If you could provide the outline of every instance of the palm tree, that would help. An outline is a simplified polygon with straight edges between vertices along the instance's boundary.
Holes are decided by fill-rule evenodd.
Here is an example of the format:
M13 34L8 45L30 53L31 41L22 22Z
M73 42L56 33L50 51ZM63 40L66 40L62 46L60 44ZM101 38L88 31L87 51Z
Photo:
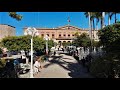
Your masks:
M102 12L102 28L104 28L105 24L104 24L105 12Z
M117 15L116 17L117 13L115 11L115 24L117 21Z
M101 21L101 30L104 26L104 24L105 12L95 12L95 18L97 19L97 23L98 23L100 19Z
M117 21L117 13L120 13L120 12L111 12L111 18L114 14L115 15L114 18L115 22L114 20L115 24Z
M106 13L108 16L108 25L112 24L110 23L112 16L112 12L106 12Z
M90 52L92 52L92 47L93 49L92 44L92 40L94 37L95 24L94 22L95 16L96 15L95 12L85 12L85 14L84 12L85 16L89 18L89 26L90 32L89 30L89 35L91 39L91 41ZM92 29L93 31L93 36L92 33Z
M92 31L95 25L94 24L94 12L86 12L84 13L87 19L88 17L89 19L89 35L92 40Z

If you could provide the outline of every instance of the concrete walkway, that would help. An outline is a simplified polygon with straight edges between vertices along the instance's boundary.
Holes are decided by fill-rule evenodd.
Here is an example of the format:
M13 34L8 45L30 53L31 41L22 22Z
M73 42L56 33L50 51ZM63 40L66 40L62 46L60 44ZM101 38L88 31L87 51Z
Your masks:
M44 62L43 64L44 68L40 70L42 71L40 72L36 75L35 74L34 78L93 78L91 75L90 76L88 72L87 74L87 70L80 65L77 61L78 60L76 60L71 56L70 56L63 54L58 55L58 54L56 55L51 57L48 62Z

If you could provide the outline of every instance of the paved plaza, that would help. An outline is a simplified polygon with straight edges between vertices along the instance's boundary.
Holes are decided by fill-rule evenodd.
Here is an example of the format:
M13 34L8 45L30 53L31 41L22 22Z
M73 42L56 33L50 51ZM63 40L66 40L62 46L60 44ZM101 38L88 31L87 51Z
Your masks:
M93 78L82 65L77 62L77 60L76 60L71 56L70 56L63 54L56 54L55 56L51 56L49 59L49 61L42 63L43 69L41 69L41 73L40 71L36 76L35 74L34 78ZM21 74L21 78L29 78L29 73L26 74L22 76Z

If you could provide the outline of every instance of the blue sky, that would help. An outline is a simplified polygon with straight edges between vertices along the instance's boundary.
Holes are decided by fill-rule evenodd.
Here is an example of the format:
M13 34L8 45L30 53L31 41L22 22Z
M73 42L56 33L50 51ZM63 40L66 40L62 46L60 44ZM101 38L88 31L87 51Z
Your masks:
M13 26L16 27L16 35L18 36L23 35L23 28L26 27L40 27L44 28L43 27L51 28L55 27L54 28L59 26L63 26L68 24L67 20L69 15L70 19L70 25L76 26L80 28L89 28L88 25L88 18L85 17L84 12L17 12L17 13L22 15L23 17L24 18L20 21L18 21L8 16L8 12L1 12L0 15L0 24L8 24ZM108 22L107 17L108 19L107 15L105 19L105 23L107 26L107 20ZM114 15L111 21L112 24L114 21ZM117 16L120 21L120 18L118 16L120 15L117 15ZM99 26L98 28L100 27L100 23L99 22Z

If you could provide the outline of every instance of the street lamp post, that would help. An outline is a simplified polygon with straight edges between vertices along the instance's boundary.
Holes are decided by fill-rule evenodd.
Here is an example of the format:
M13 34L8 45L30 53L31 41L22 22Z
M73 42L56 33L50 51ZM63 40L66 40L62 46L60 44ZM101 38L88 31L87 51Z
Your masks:
M49 38L47 34L44 38L46 41L46 55L48 55L48 40Z
M31 35L31 61L30 74L30 78L33 78L33 37L39 35L38 31L33 27L34 28L28 27L24 34L27 35Z

